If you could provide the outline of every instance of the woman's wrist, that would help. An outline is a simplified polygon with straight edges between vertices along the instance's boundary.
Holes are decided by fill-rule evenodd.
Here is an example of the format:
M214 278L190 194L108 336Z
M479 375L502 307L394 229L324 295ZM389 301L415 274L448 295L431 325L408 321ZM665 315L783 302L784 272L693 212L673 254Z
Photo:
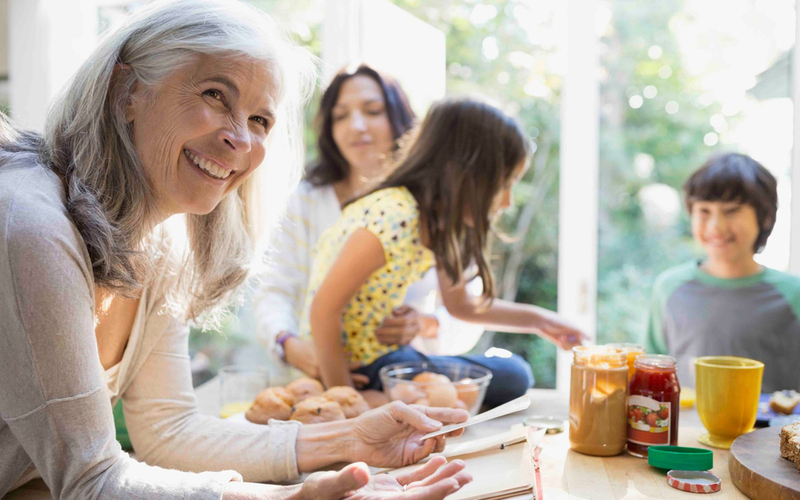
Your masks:
M222 500L306 500L301 493L302 484L285 486L270 485L255 483L250 483L233 481L227 484L222 496Z
M296 457L298 469L301 473L314 471L335 463L357 461L356 452L357 438L353 428L355 420L344 420L326 423L304 425L299 428L296 444Z

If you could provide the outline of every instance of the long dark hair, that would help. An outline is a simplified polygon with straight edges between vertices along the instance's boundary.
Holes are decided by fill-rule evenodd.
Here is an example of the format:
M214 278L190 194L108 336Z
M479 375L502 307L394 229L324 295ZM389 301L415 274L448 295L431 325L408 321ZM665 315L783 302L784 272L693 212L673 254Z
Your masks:
M473 263L477 266L476 276L482 277L484 288L482 298L487 305L494 295L494 282L486 254L487 239L490 228L490 210L495 197L512 179L515 168L528 159L531 151L530 140L518 122L493 106L473 99L463 98L440 101L432 107L420 127L399 156L397 167L375 190L403 186L411 192L420 207L421 223L429 238L428 245L436 256L437 265L442 265L455 284L461 282L466 268ZM465 220L467 213L472 222L468 225Z
M409 104L406 94L395 79L388 75L380 73L371 67L362 63L353 70L351 66L344 68L337 73L323 94L314 123L318 139L317 144L318 159L307 168L306 180L315 186L324 186L348 178L351 168L342 155L333 138L332 131L332 111L338 100L341 88L347 80L359 75L364 75L374 80L380 87L384 98L387 115L395 141L411 129L414 123L415 115Z

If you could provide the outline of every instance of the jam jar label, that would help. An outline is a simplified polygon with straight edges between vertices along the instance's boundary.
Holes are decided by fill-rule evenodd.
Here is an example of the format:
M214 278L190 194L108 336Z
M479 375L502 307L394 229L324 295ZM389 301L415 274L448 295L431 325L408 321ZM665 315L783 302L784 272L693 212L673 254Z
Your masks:
M634 443L647 446L656 445L668 445L670 441L670 435L672 431L670 427L671 403L657 401L651 398L636 395L628 397L628 441Z

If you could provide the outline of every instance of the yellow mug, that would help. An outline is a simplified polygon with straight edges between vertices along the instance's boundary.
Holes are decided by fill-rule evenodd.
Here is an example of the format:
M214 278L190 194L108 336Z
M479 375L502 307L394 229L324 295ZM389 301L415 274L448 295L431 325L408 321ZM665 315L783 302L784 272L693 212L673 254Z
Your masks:
M718 448L729 449L733 441L740 435L752 430L757 416L764 364L755 360L730 356L708 356L696 358L694 363L696 376L696 401L698 413L704 426L710 432L698 438L701 443Z

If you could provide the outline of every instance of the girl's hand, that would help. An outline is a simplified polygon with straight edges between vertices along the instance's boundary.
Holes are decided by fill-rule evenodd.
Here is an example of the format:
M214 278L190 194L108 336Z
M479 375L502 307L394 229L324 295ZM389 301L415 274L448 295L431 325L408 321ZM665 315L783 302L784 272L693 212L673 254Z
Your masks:
M543 336L559 347L565 350L569 350L576 346L580 346L583 340L588 340L588 336L575 326L553 312L542 319L542 323L539 328Z
M413 308L409 306L403 305L393 310L392 315L385 318L379 327L376 329L375 334L378 341L385 345L406 345L412 341L415 337L423 332L423 326L426 325L424 318L426 317L420 314Z
M354 463L337 472L322 472L311 474L304 482L296 497L299 500L394 500L439 500L457 491L472 480L471 476L463 471L465 465L463 461L457 460L445 465L446 461L443 457L435 457L425 465L407 474L400 475L396 477L386 474L371 476L365 464L361 463Z
M463 429L447 435L419 441L423 435L438 430L444 424L465 422L469 417L468 412L460 409L436 408L414 405L410 406L396 400L381 407L364 413L355 419L355 425L351 431L353 438L349 455L351 461L363 461L377 467L400 467L415 463L434 452L439 452L444 449L445 437L454 437L461 434Z

